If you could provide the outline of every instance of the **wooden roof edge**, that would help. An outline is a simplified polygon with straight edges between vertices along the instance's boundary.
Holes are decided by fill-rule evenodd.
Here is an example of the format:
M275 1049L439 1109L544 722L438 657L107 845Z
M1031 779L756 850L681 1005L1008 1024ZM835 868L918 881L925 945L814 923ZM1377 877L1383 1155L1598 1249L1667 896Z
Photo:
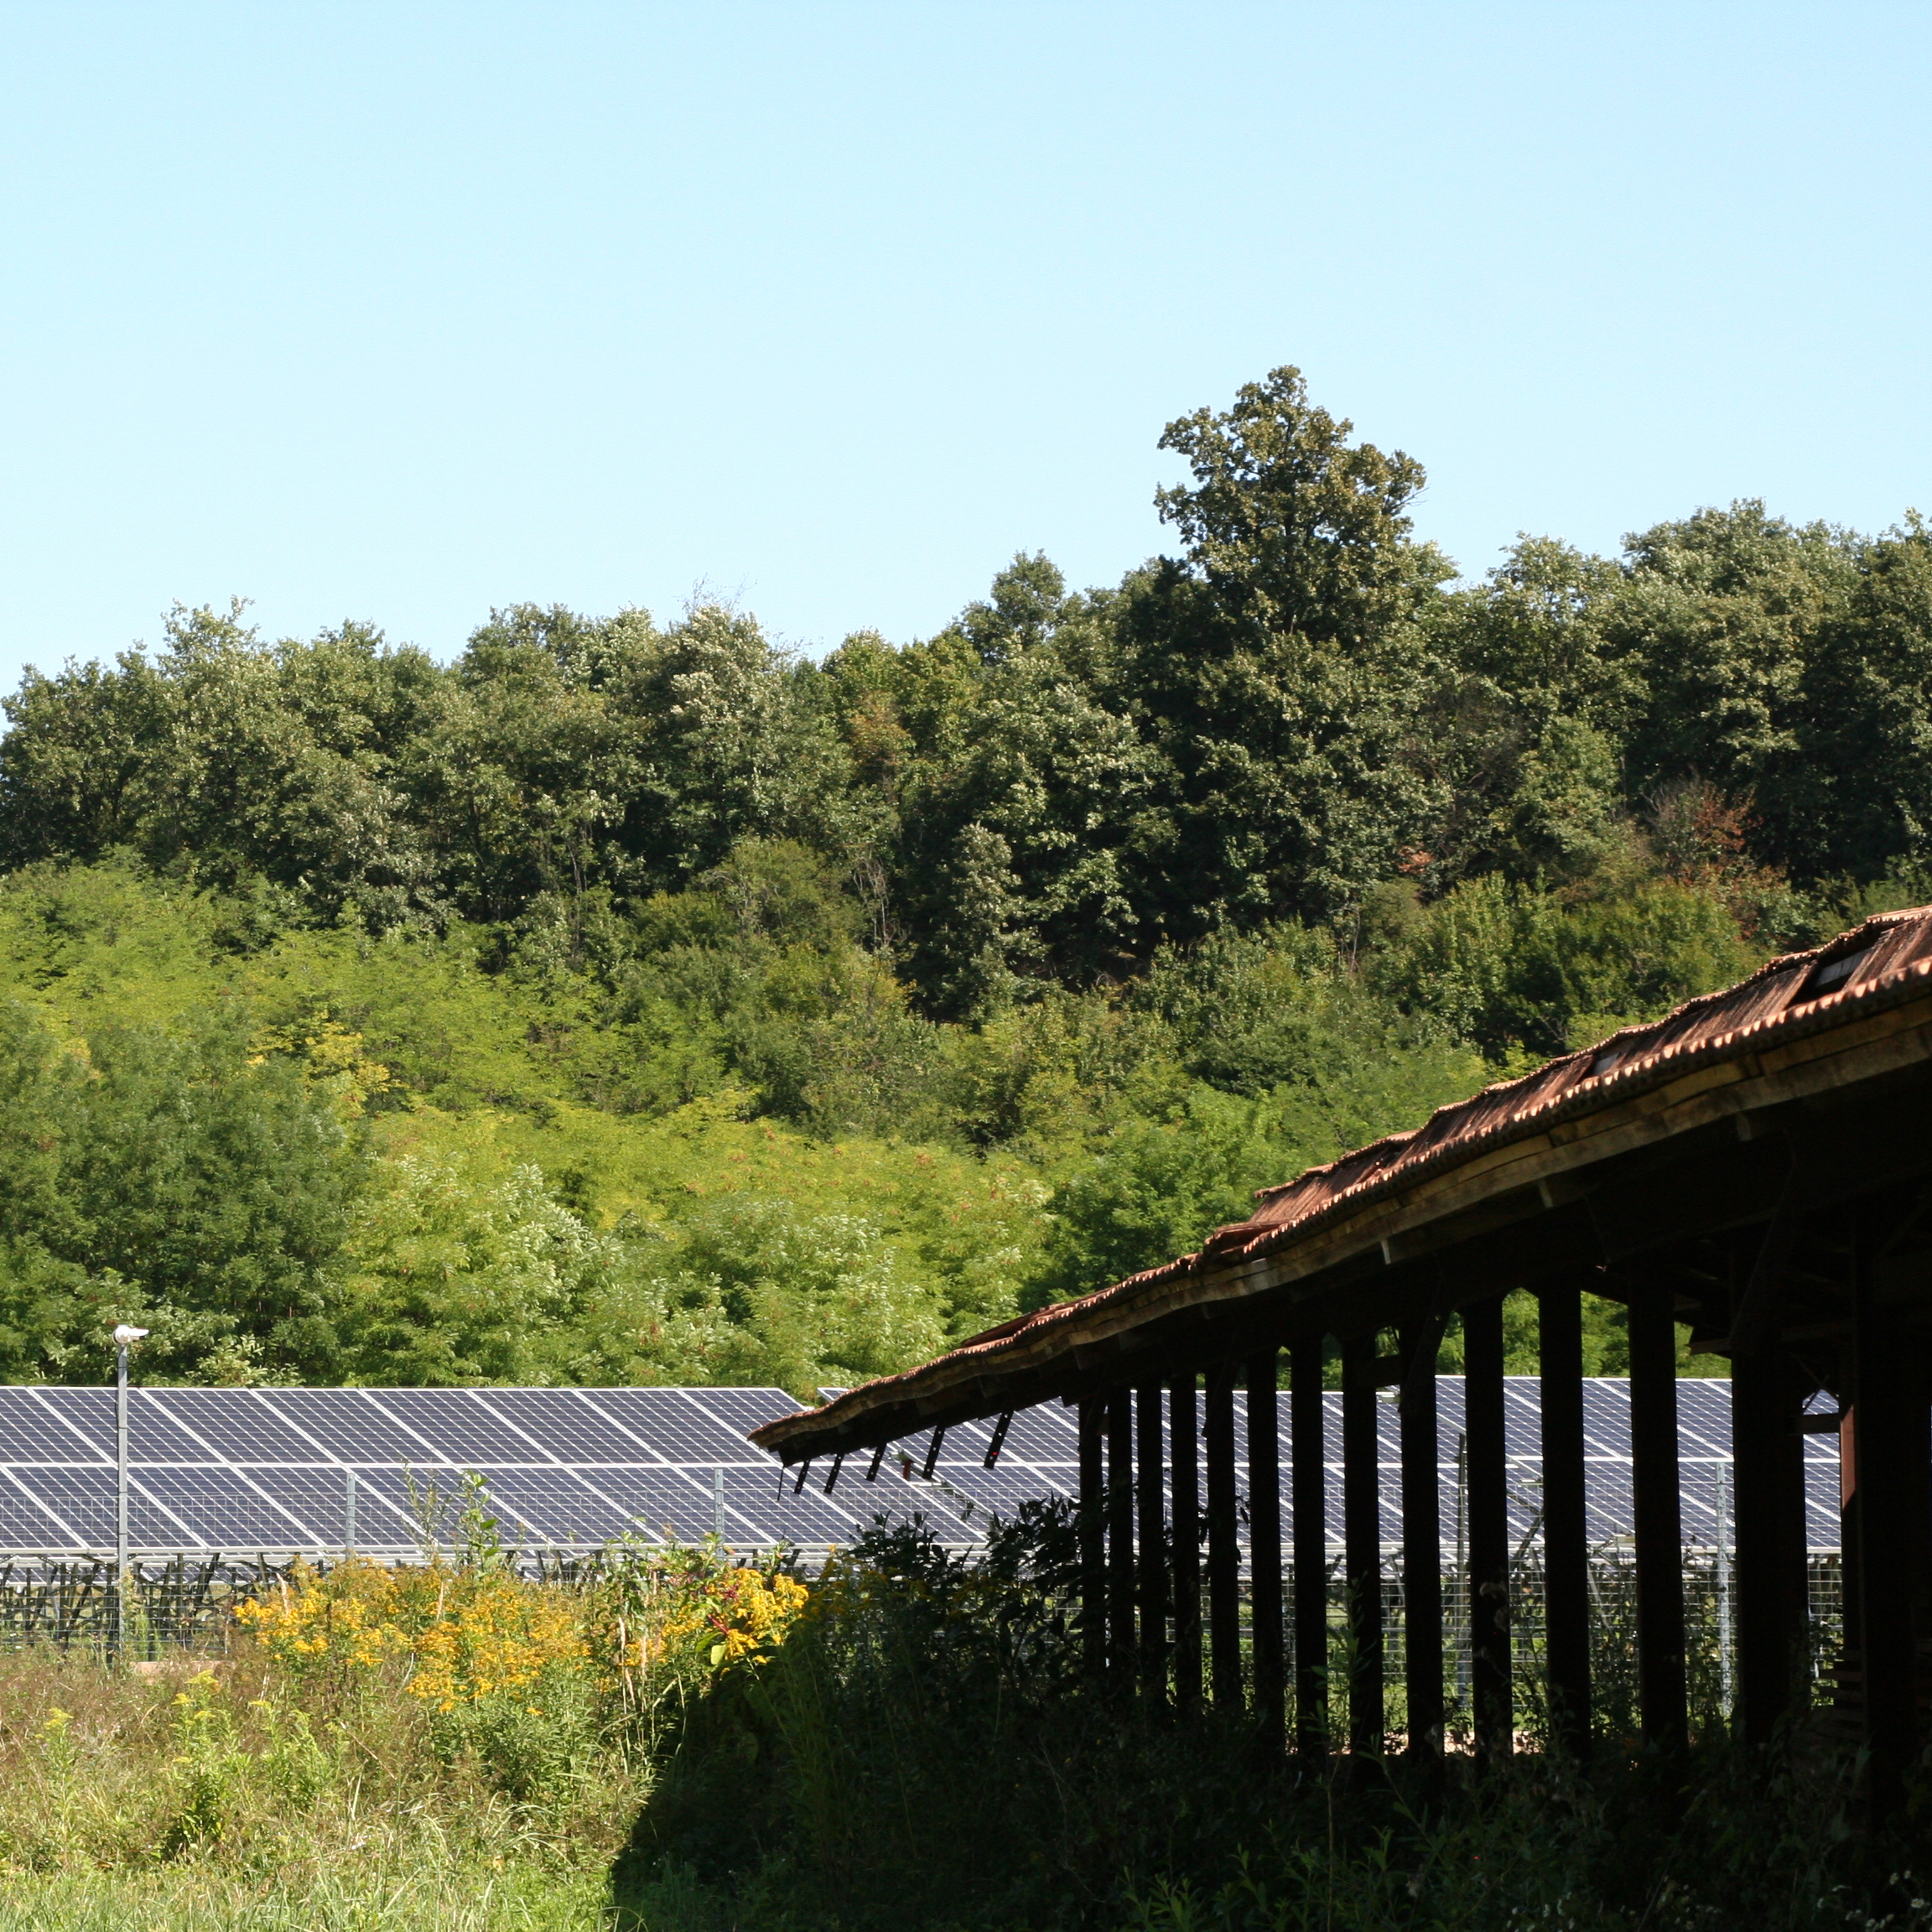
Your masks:
M1139 1292L1199 1275L1232 1276L1385 1194L1398 1193L1509 1142L1616 1104L1706 1065L1846 1026L1924 993L1932 983L1932 957L1912 961L1863 984L1853 984L1726 1032L1628 1057L1605 1072L1566 1083L1545 1104L1503 1116L1488 1129L1460 1139L1450 1135L1413 1161L1385 1160L1367 1166L1361 1179L1312 1205L1307 1213L1276 1227L1255 1227L1248 1243L1213 1253L1214 1238L1238 1234L1248 1223L1216 1230L1208 1246L1083 1296L1010 1319L912 1368L860 1385L829 1405L771 1420L750 1433L751 1441L792 1461L814 1452L801 1444L828 1432L841 1436L903 1405L934 1400L955 1378L1006 1374L1010 1363L987 1358L1024 1353L1027 1369L1036 1368L1038 1343L1072 1347L1076 1331ZM1555 1067L1595 1061L1618 1042L1661 1036L1685 1016L1715 1010L1768 978L1857 953L1899 926L1932 917L1932 906L1875 915L1817 948L1779 956L1732 985L1685 1002L1661 1019L1627 1026L1587 1049L1565 1055L1436 1111L1423 1128L1387 1136L1256 1194L1264 1202L1386 1149L1406 1149L1437 1120L1544 1082ZM928 1425L920 1418L893 1433L906 1435ZM997 1399L989 1397L983 1414L997 1412Z

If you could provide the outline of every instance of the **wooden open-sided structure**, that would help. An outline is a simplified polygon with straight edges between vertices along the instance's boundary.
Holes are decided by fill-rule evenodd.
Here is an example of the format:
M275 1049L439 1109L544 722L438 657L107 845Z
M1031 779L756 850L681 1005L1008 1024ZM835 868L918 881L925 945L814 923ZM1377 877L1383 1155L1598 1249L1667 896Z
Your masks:
M1920 1649L1932 1635L1932 908L1877 917L1816 950L1777 959L1741 984L1439 1112L1428 1122L1263 1193L1250 1219L1218 1231L1198 1254L1005 1324L923 1365L756 1431L787 1463L861 1450L920 1430L1058 1400L1080 1405L1087 1633L1093 1667L1178 1699L1242 1704L1311 1753L1328 1748L1320 1386L1332 1341L1343 1363L1352 1746L1380 1750L1390 1663L1405 1676L1406 1750L1426 1759L1441 1751L1444 1706L1434 1373L1445 1322L1459 1315L1464 1334L1469 1510L1467 1572L1452 1578L1476 1631L1472 1687L1478 1751L1508 1752L1513 1735L1503 1426L1503 1296L1527 1289L1540 1300L1546 1678L1556 1733L1582 1747L1591 1710L1580 1306L1585 1291L1628 1309L1640 1701L1646 1740L1667 1751L1683 1742L1687 1720L1676 1420L1676 1323L1732 1362L1737 1586L1738 1724L1749 1740L1769 1740L1804 1676L1805 1592L1800 1431L1825 1423L1845 1441L1845 1659L1839 1682L1868 1750L1867 1793L1876 1812L1897 1805L1922 1737ZM1249 1390L1250 1546L1279 1548L1281 1481L1269 1415L1284 1371L1292 1410L1291 1603L1281 1602L1281 1566L1252 1566L1249 1644L1240 1643L1232 1390ZM1389 1385L1400 1387L1405 1609L1401 1657L1384 1656L1374 1403ZM1205 1458L1205 1629L1193 1462ZM1803 1414L1820 1389L1837 1398L1836 1416ZM1291 1630L1298 1682L1285 1681Z

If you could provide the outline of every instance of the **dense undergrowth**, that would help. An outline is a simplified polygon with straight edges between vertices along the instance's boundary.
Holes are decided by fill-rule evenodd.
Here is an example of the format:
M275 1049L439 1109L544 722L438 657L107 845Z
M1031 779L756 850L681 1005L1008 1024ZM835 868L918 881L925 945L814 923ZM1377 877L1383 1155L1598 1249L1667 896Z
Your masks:
M1648 1761L1609 1716L1586 1770L1534 1750L1481 1780L1465 1756L1430 1780L1394 1759L1305 1769L1265 1751L1249 1724L1098 1695L1080 1677L1078 1634L1060 1612L1073 1553L1067 1519L1042 1509L997 1535L984 1563L950 1558L915 1530L880 1530L861 1542L762 1670L720 1680L689 1711L687 1729L644 1810L619 1889L647 1906L670 1876L683 1883L677 1924L851 1932L875 1928L1134 1928L1135 1932L1384 1932L1384 1929L1602 1928L1610 1932L1748 1926L1767 1932L1932 1924L1914 1868L1926 1869L1921 1822L1872 1837L1856 1831L1856 1766L1832 1757L1800 1722L1767 1766L1753 1763L1709 1721L1682 1762Z
M604 1922L610 1904L608 1869L682 1724L683 1706L714 1678L750 1667L779 1644L805 1599L804 1587L781 1570L742 1568L709 1551L611 1551L594 1577L571 1587L533 1581L506 1568L485 1527L461 1560L391 1571L351 1559L320 1575L308 1571L239 1610L237 1640L227 1657L114 1669L99 1659L28 1649L0 1663L0 1925L584 1926Z

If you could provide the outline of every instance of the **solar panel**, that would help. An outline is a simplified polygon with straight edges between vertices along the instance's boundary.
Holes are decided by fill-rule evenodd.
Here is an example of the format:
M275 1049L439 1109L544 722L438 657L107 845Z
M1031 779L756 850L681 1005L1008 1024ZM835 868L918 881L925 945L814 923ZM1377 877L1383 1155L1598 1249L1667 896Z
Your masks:
M220 1456L169 1417L151 1398L151 1391L133 1389L129 1394L128 1421L130 1454L136 1460L167 1462L220 1462ZM112 1460L116 1448L116 1397L114 1392L102 1388L43 1388L33 1391L49 1408L77 1431L103 1457Z
M230 1462L258 1463L325 1460L326 1453L315 1441L275 1414L271 1406L252 1390L173 1388L162 1391L139 1391L143 1405L151 1404ZM142 1460L164 1460L164 1457L142 1455Z
M747 1441L745 1431L709 1412L691 1393L681 1389L601 1389L588 1393L590 1402L603 1414L648 1443L669 1463L704 1466L766 1462L770 1459Z
M408 1462L436 1460L437 1452L430 1443L382 1410L363 1389L278 1389L259 1391L263 1405L318 1444L327 1455L346 1463L361 1461Z
M349 1540L347 1512L348 1469L282 1467L255 1467L247 1472L252 1483L303 1525L304 1535L299 1547L323 1551L341 1549ZM363 1472L356 1472L356 1540L359 1547L408 1547L414 1540L413 1521L392 1504Z
M383 1389L366 1392L376 1405L397 1420L448 1460L544 1462L553 1460L522 1431L495 1413L468 1389Z
M116 1534L115 1474L109 1467L17 1467L9 1472L23 1490L71 1533L76 1546L103 1549L112 1546ZM131 1480L129 1498L130 1537L137 1547L194 1549L205 1546L184 1520L158 1506L138 1482Z
M75 1528L34 1498L8 1472L0 1471L0 1548L18 1550L61 1548L80 1544L87 1540Z
M574 1389L491 1389L479 1394L486 1406L512 1423L542 1450L564 1462L634 1462L650 1455L647 1441L615 1424Z
M0 1451L8 1461L68 1462L98 1461L104 1453L29 1389L0 1386Z

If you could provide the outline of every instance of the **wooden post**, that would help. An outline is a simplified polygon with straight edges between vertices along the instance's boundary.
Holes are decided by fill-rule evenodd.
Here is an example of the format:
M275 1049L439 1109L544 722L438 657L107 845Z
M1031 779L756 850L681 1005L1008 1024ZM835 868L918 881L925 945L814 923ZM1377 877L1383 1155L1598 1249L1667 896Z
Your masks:
M1432 1765L1441 1758L1444 1715L1441 1561L1436 1360L1440 1327L1426 1317L1403 1325L1400 1350L1405 1365L1400 1414L1403 1555L1404 1649L1408 1756L1415 1762Z
M1344 1561L1353 1662L1349 1686L1349 1736L1352 1752L1380 1756L1386 1742L1384 1682L1380 1505L1375 1383L1378 1338L1372 1333L1347 1337L1343 1341L1343 1401Z
M1462 1317L1465 1358L1465 1427L1467 1475L1468 1572L1464 1581L1471 1636L1471 1680L1475 1744L1478 1763L1485 1768L1509 1754L1514 1745L1509 1590L1509 1535L1508 1512L1503 1303L1499 1296L1464 1309Z
M1632 1469L1634 1508L1639 1688L1643 1731L1645 1742L1670 1753L1681 1750L1687 1738L1685 1613L1676 1391L1676 1340L1673 1297L1668 1288L1644 1284L1634 1287L1628 1303Z
M1169 1436L1171 1470L1173 1641L1173 1680L1176 1706L1184 1711L1197 1711L1202 1700L1202 1670L1199 1530L1199 1442L1197 1391L1194 1375L1191 1373L1171 1384Z
M1242 1677L1239 1649L1239 1558L1236 1477L1233 1420L1233 1374L1224 1364L1209 1374L1206 1394L1207 1492L1208 1519L1208 1618L1210 1690L1214 1708L1227 1714L1239 1711L1242 1699Z
M1083 1661L1090 1680L1097 1682L1104 1675L1107 1654L1104 1439L1104 1398L1091 1396L1081 1400L1078 1408L1079 1491L1078 1527L1079 1543L1082 1645Z
M1789 1704L1799 1632L1792 1622L1785 1550L1789 1464L1786 1439L1798 1442L1796 1405L1789 1401L1789 1378L1772 1323L1753 1346L1737 1348L1732 1357L1731 1396L1732 1473L1736 1533L1737 1706L1732 1719L1747 1744L1761 1747L1768 1742Z
M1131 1392L1124 1387L1113 1392L1107 1399L1107 1502L1109 1672L1117 1688L1124 1690L1132 1682L1135 1648L1135 1607L1134 1478Z
M1904 1800L1906 1774L1917 1745L1914 1592L1927 1509L1928 1413L1917 1365L1918 1343L1893 1313L1877 1299L1874 1256L1861 1229L1855 1277L1853 1358L1857 1400L1852 1462L1858 1569L1857 1592L1868 1814L1873 1823L1895 1815Z
M1291 1483L1297 1747L1306 1761L1324 1758L1328 1751L1327 1616L1323 1337L1297 1337L1291 1348Z
M1139 1545L1140 1669L1142 1689L1151 1699L1165 1698L1167 1676L1167 1545L1164 1486L1163 1390L1158 1383L1140 1388L1135 1397L1138 1470L1136 1509Z
M1578 1759L1587 1757L1590 1741L1589 1588L1585 1487L1580 1291L1572 1282L1547 1285L1540 1293L1539 1333L1546 1670L1552 1741Z
M1252 1356L1247 1365L1247 1429L1254 1712L1259 1733L1270 1750L1280 1749L1284 1737L1285 1677L1277 1378L1278 1351L1271 1347Z

